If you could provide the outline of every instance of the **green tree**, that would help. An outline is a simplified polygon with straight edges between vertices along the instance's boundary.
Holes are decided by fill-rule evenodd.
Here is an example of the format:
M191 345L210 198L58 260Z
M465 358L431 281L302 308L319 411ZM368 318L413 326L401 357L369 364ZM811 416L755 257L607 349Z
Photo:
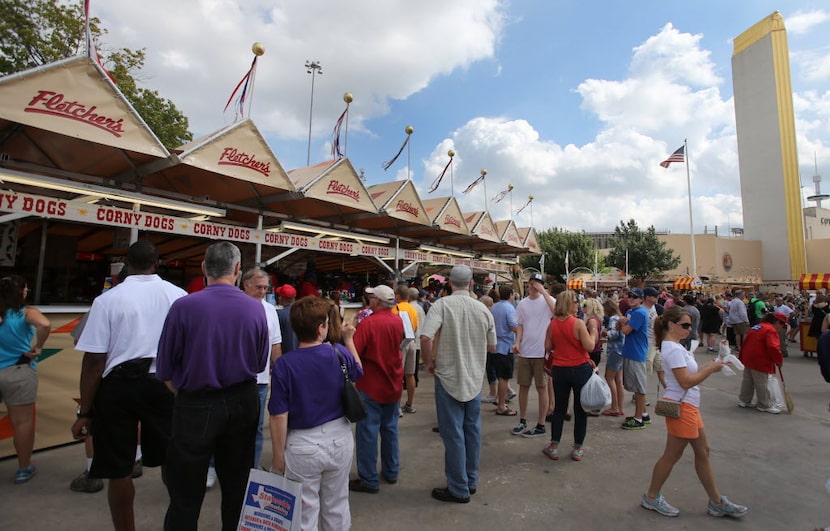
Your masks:
M626 223L622 221L615 229L612 248L606 259L607 264L626 270L626 251L628 251L628 273L631 277L643 280L648 280L664 271L676 268L680 262L680 257L675 255L672 250L667 248L665 242L661 242L657 237L654 227L650 226L646 231L642 231L638 226L635 220L631 219Z
M10 74L77 55L85 51L85 36L83 2L65 4L50 0L0 0L0 76ZM145 62L145 50L132 50L125 48L101 54L105 67L109 70L122 93L165 146L172 148L192 140L192 135L188 130L188 120L171 101L160 96L158 92L137 86L137 77ZM102 48L98 43L107 30L100 27L100 20L93 17L90 21L90 32L100 53Z
M565 257L567 252L570 271L580 266L593 270L595 263L595 248L592 239L582 233L570 232L555 227L540 232L536 235L539 246L545 256L544 273L555 275L561 280L565 280ZM522 267L531 267L539 269L541 256L526 256L521 258ZM604 265L600 255L600 266Z

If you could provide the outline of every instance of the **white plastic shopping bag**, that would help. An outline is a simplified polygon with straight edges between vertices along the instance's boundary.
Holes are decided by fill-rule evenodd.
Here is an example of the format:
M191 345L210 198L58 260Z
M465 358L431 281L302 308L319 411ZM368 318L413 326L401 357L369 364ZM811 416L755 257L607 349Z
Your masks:
M772 407L780 409L786 409L786 404L784 395L780 380L778 378L775 374L770 374L768 381L768 390L769 390Z
M302 522L302 504L301 499L302 483L288 479L278 474L251 468L237 531L273 530L300 531Z
M612 401L610 388L605 380L595 370L589 379L582 388L580 395L581 408L586 411L602 409L609 407Z

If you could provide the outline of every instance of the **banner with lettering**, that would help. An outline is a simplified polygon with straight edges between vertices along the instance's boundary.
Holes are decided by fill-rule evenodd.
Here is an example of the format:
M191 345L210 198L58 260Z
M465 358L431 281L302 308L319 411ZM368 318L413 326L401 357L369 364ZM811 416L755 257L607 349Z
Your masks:
M113 227L136 228L140 230L194 237L250 243L276 247L304 249L357 256L398 259L449 265L465 264L471 266L471 260L438 254L399 250L390 247L264 230L204 221L196 221L185 218L131 210L115 207L13 192L3 191L0 195L0 211L25 213L46 218L79 222ZM483 261L473 261L473 267L493 271L508 271L509 265Z
M443 198L436 198L424 200L423 203L431 220L432 224L438 227L442 230L468 236L470 235L469 229L465 221L459 205L454 197L447 197Z
M411 180L405 180L379 184L368 187L368 191L373 202L388 216L409 222L431 227L431 221L426 213L424 207Z
M178 156L182 163L246 181L291 191L296 190L286 172L253 122L248 118L220 130L197 141L184 146L185 151Z
M168 156L168 152L113 84L98 70L89 57L80 57L69 60L61 61L39 68L0 78L0 91L3 103L0 107L0 118L97 143L164 158Z

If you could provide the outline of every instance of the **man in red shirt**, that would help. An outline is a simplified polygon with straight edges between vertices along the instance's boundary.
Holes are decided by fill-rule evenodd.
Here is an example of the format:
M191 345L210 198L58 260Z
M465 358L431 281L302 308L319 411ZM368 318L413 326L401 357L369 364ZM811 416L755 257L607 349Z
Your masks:
M365 288L373 313L362 321L354 336L355 345L363 365L363 375L356 384L366 406L367 417L357 423L355 431L358 479L350 481L349 490L376 494L379 490L379 478L377 469L378 435L381 441L381 475L388 484L396 484L399 471L398 406L402 393L403 369L400 346L404 336L403 320L391 311L396 302L395 294L389 286L380 285L373 288Z
M780 413L781 410L772 404L767 384L770 374L774 374L777 367L784 363L780 347L779 330L787 328L787 318L782 312L764 315L761 323L752 327L747 333L738 357L745 366L738 404L742 408L750 408L753 394L757 395L756 410L774 414Z

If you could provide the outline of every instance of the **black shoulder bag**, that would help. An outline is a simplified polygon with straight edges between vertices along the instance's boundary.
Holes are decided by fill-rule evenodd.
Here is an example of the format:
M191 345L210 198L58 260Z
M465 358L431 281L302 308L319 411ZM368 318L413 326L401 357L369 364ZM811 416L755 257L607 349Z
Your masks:
M342 398L343 406L346 418L351 422L357 422L363 419L367 416L367 411L364 403L354 383L349 377L347 368L344 360L333 344L332 346L333 350L338 358L344 379L344 386L342 394Z

